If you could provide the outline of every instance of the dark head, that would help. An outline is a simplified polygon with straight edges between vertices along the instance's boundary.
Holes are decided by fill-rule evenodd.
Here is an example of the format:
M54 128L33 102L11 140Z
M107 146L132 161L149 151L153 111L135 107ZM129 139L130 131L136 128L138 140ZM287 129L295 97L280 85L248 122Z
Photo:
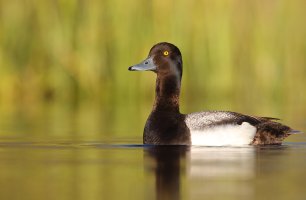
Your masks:
M174 45L170 43L164 42L156 44L152 47L147 58L139 64L129 67L128 70L133 71L152 71L156 73L162 75L175 74L177 73L181 78L182 74L182 59L180 50Z
M164 42L156 44L152 47L147 58L142 62L136 65L129 67L129 71L152 71L157 74L155 92L155 101L151 112L145 126L144 133L144 144L190 144L189 130L184 121L185 117L179 111L179 98L181 81L182 71L182 58L179 50L175 45Z

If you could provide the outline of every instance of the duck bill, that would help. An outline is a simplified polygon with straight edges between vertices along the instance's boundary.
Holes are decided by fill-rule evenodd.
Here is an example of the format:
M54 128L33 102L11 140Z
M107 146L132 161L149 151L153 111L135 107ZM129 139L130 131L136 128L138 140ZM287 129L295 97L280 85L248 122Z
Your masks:
M150 57L140 63L136 65L134 65L128 68L129 71L156 71L157 68L156 65L155 65L152 57Z

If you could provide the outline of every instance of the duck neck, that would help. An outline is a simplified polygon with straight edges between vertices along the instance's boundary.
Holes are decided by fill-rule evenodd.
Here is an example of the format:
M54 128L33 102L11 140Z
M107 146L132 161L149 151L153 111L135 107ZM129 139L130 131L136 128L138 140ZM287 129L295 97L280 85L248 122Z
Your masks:
M175 112L179 113L179 99L181 82L181 78L180 76L172 75L159 75L158 73L156 81L156 91L155 102L153 107L153 111L160 111Z

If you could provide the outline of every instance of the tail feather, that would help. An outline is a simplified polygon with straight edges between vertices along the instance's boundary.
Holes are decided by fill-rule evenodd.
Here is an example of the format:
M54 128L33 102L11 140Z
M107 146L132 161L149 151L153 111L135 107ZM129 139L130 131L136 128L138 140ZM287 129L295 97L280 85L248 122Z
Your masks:
M266 120L279 121L280 119L279 118L269 117L259 117Z
M289 127L280 123L268 120L269 121L265 121L256 125L257 131L255 135L254 139L251 144L256 145L278 144L281 144L283 140L291 134L295 134L295 131Z
M297 130L295 130L289 127L278 122L277 121L281 119L270 117L256 117L252 116L258 120L258 124L255 124L257 131L253 140L251 144L255 145L276 144L281 144L284 139L289 136L293 134L301 134L304 132Z

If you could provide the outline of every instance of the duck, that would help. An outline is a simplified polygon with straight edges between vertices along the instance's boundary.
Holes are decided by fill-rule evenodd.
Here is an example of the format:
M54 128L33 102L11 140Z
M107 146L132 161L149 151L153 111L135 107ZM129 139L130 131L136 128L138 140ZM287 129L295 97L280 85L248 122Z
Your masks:
M230 111L205 111L186 114L180 113L179 104L179 100L183 70L182 55L178 47L173 44L166 42L161 42L154 45L150 50L147 58L138 64L129 67L128 71L151 71L157 74L155 93L155 98L152 110L145 124L143 135L143 143L151 145L184 145L207 146L230 146L253 145L280 145L287 136L300 132L278 122L279 119L270 117L260 117L242 114Z

